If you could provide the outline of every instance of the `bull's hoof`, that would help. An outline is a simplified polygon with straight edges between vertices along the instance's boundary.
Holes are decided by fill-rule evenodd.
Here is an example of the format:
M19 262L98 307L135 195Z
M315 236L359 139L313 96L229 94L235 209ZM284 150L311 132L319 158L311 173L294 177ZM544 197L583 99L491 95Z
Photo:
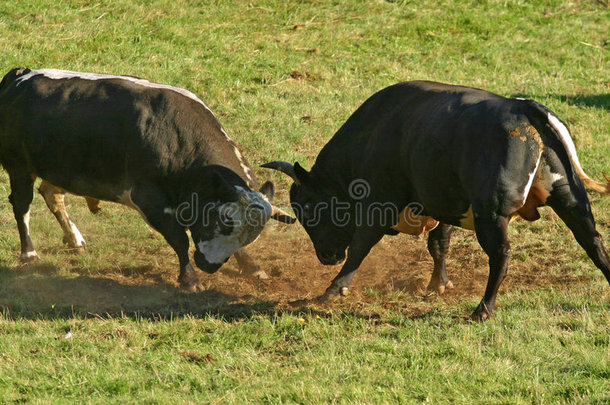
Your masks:
M20 257L20 262L23 264L31 263L35 261L39 258L36 252L37 251L29 251L31 252L26 252L21 254Z
M187 293L196 293L201 292L205 290L205 287L200 283L181 283L180 286L181 290L182 290Z
M74 250L77 253L81 253L85 252L86 248L86 243L83 239L79 245L79 243L76 239L72 239L65 236L63 236L62 240L63 244L67 244L69 248Z
M454 288L454 287L453 283L449 280L448 279L445 283L439 280L433 280L435 279L431 280L427 287L427 291L441 295L447 290L445 289L450 289Z
M194 276L179 280L181 290L188 293L196 293L201 292L205 290L205 288L200 279L195 274Z
M339 297L343 297L348 295L349 291L348 287L340 287L332 286L327 289L325 293L316 299L316 303L323 303L337 299Z
M84 243L83 245L79 246L73 246L69 245L70 252L74 254L79 255L84 253L87 251L86 246Z
M242 263L238 263L239 267L243 275L250 276L256 278L260 280L265 280L270 278L265 271L261 269L260 265L253 263L246 263L240 262Z
M251 274L251 276L260 280L266 280L270 278L264 270L260 270Z
M477 322L482 322L491 319L493 315L493 310L492 310L486 306L482 301L477 308L473 313L470 318L472 321Z
M179 278L178 281L180 285L180 289L185 292L192 293L200 292L205 290L205 286L203 284L199 274L193 267L190 263L189 263L184 271Z

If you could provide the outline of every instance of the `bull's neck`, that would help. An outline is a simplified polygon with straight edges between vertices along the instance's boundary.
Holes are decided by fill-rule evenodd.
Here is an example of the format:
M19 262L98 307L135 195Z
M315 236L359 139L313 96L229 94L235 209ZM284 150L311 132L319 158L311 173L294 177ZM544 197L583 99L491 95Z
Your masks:
M320 152L317 159L311 170L312 175L315 177L317 181L321 181L326 187L342 195L349 196L348 188L352 182L360 177L363 159L362 158L364 151L352 142L347 142L349 139L342 139L341 135L338 133L328 142Z

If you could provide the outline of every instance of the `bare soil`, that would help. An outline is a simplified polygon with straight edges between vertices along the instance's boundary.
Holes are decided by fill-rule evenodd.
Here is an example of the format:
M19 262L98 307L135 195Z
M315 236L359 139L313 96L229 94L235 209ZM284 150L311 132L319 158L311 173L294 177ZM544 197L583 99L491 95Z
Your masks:
M229 317L242 317L254 312L297 311L315 311L319 312L342 311L370 316L390 308L403 311L409 316L417 316L432 310L442 302L455 303L467 300L478 300L482 297L487 279L487 258L478 246L474 233L458 230L454 234L448 260L448 274L455 287L447 290L442 296L425 291L432 269L432 260L426 249L426 236L416 237L407 235L387 236L373 249L362 265L352 283L349 296L321 304L313 300L323 293L341 266L324 266L318 262L313 246L301 226L268 226L259 239L248 247L248 251L270 278L263 280L241 274L233 257L216 274L209 275L202 272L201 277L206 289L199 293L186 293L179 289L177 282L178 271L177 258L169 247L158 248L154 251L133 251L133 257L110 260L107 268L95 272L81 267L71 253L65 253L66 269L61 269L44 262L44 250L39 262L15 268L4 267L0 270L3 292L0 296L0 307L10 314L29 317L48 316L69 316L76 314L95 316L116 316L121 314L163 318L186 314L200 315L211 313ZM551 286L564 287L572 282L585 281L592 276L564 272L549 274L543 270L556 259L549 252L535 252L535 259L512 262L499 295L499 307L504 289L526 289Z

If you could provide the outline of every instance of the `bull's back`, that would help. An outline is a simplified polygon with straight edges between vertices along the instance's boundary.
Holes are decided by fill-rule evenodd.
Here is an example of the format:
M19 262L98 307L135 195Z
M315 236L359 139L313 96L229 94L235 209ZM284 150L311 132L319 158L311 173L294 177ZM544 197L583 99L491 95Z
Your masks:
M455 86L423 83L422 90L426 95L416 103L404 106L416 119L404 125L401 153L402 169L409 173L415 199L423 204L428 214L447 222L459 225L472 211L472 204L495 205L498 212L509 215L522 205L527 184L539 160L539 136L523 112L522 101L505 98L482 90Z
M228 137L210 110L191 93L181 89L155 84L141 85L141 79L85 74L87 78L78 77L74 71L70 77L61 79L36 74L22 81L19 76L4 85L0 92L0 158L5 166L26 166L32 173L74 193L109 199L129 188L134 181L172 177L179 179L210 164L223 164L247 179L249 167L233 143Z
M396 201L421 204L427 214L457 225L470 208L473 200L489 198L501 188L510 188L512 194L524 187L527 175L522 176L535 162L536 157L526 153L534 140L529 139L525 142L510 133L528 120L515 106L518 102L478 89L432 82L418 81L401 83L387 88L370 97L349 119L320 155L322 161L331 162L334 157L349 154L352 164L352 178L370 179L372 192L381 187L385 198L390 194L397 196ZM503 173L511 170L519 178L515 183Z

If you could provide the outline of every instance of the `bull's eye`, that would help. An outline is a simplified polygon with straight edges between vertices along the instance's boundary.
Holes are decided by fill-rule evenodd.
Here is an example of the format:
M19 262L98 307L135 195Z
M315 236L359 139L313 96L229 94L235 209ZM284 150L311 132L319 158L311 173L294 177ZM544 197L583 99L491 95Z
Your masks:
M306 203L303 208L303 216L308 219L312 217L313 212L311 203Z
M220 212L219 215L219 221L225 226L230 227L234 225L234 221L232 217L226 213L224 212Z

